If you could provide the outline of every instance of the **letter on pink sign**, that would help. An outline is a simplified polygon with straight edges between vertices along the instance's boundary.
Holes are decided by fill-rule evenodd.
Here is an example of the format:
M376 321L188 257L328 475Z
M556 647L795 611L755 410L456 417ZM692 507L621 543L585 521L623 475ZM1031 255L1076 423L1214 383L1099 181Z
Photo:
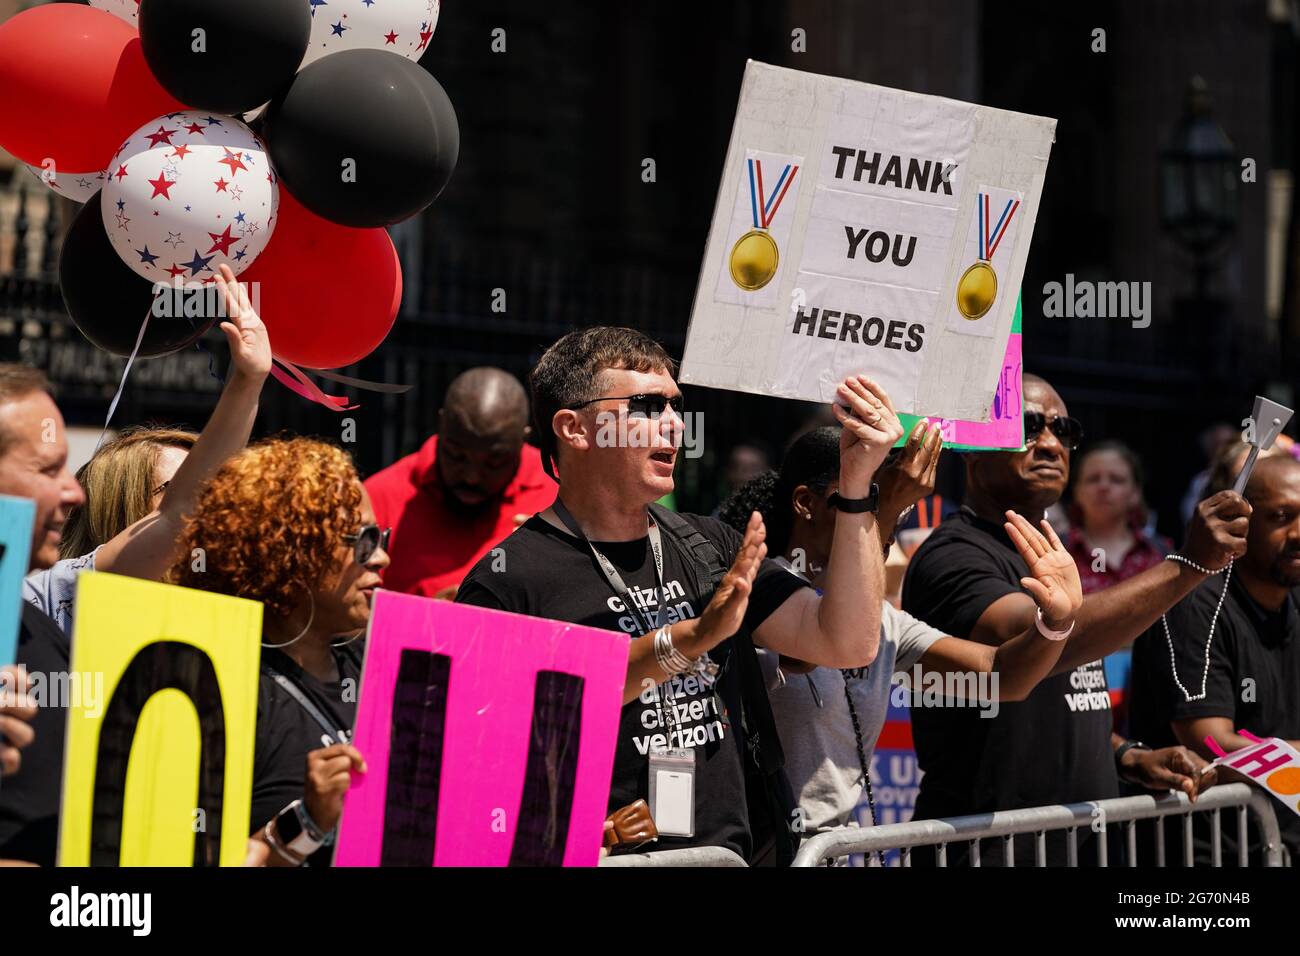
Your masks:
M1226 762L1227 766L1254 777L1260 777L1291 762L1291 756L1274 744L1270 743L1265 746L1251 749L1239 758L1231 758Z

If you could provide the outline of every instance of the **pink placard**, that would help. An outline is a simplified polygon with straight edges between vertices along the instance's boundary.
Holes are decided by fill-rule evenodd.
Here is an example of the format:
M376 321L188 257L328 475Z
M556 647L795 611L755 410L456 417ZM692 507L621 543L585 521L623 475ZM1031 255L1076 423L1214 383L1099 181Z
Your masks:
M419 866L596 865L602 840L627 665L629 637L613 632L380 590L375 594L353 742L366 758L368 773L355 777L345 803L334 861L335 866L415 865Z
M1023 444L1023 407L1021 397L1022 335L1013 332L1009 337L1003 365L993 403L990 421L982 422L943 420L942 436L945 443L956 447L997 449L1020 448Z

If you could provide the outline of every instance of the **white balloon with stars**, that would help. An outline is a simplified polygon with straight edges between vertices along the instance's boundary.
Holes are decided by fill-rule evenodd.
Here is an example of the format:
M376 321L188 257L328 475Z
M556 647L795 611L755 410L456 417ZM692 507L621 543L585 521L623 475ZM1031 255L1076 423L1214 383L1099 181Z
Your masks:
M213 282L223 262L237 275L249 267L267 245L273 231L279 198L278 181L261 140L244 124L229 116L184 110L148 122L127 139L108 166L101 201L104 226L115 250L132 270L151 281L193 285Z
M332 53L355 49L379 49L397 53L413 60L418 59L427 47L436 27L440 9L440 0L304 0L311 5L312 23L309 47L300 68Z
M54 169L39 167L27 164L27 167L35 177L57 194L65 197L77 203L86 203L104 186L105 176L103 172L74 173L58 172Z
M138 12L140 0L89 0L89 6L112 13L132 25L138 27Z

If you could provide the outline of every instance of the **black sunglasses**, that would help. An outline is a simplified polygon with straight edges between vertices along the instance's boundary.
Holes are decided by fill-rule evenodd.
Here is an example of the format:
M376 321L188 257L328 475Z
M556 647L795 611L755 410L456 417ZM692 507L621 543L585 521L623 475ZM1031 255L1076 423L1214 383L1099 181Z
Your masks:
M657 393L645 393L628 396L611 396L595 398L575 405L567 406L571 410L577 410L598 401L627 401L628 416L658 417L662 415L667 407L671 407L677 415L681 416L684 410L684 397L680 394L671 398Z
M1084 435L1083 427L1079 420L1069 417L1057 417L1049 422L1044 414L1039 412L1024 412L1024 429L1026 445L1035 440L1047 427L1069 451L1077 449L1082 442Z
M392 528L381 529L375 524L366 524L355 534L346 534L342 536L344 540L354 543L354 558L358 565L367 565L376 551L380 549L387 550Z

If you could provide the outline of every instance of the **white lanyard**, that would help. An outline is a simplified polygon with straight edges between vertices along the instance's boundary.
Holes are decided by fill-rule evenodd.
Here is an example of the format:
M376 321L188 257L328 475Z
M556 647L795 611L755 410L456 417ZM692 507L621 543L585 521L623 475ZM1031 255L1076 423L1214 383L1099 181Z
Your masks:
M557 497L552 507L568 530L588 545L610 586L625 605L629 613L635 613L646 626L646 634L657 630L663 616L663 606L667 598L667 593L663 583L662 537L657 524L648 513L650 543L654 559L657 587L655 615L652 619L646 609L634 603L631 593L618 570L588 539L575 518Z

